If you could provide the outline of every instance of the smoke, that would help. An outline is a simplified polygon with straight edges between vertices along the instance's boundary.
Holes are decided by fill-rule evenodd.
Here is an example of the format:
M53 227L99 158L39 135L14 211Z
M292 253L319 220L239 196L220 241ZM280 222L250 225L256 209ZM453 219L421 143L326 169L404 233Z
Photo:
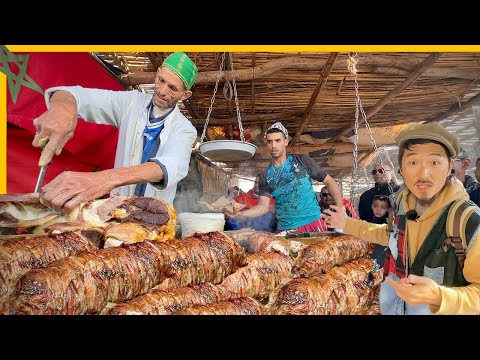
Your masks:
M195 212L193 213L201 212L201 205L197 203L203 197L203 191L198 189L194 189L186 190L188 189L183 189L179 192L177 187L177 194L174 200L173 204L174 208L178 213L187 212Z
M269 211L265 214L261 216L257 217L240 218L234 219L226 222L232 227L228 230L236 230L249 228L258 231L264 231L275 232L277 228L278 223L274 212Z
M186 212L201 212L201 205L197 203L203 197L203 187L200 174L198 170L197 164L194 156L191 156L189 167L189 171L186 177L179 182L177 186L176 196L173 203L173 206L177 213Z

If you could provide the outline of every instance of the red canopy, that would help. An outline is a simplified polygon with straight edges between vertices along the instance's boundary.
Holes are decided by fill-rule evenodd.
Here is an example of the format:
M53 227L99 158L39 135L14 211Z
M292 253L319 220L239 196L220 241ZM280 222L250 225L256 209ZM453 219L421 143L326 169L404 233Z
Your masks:
M15 103L7 89L7 193L26 193L33 192L39 171L38 162L40 154L40 149L31 147L35 131L32 121L46 111L44 96L38 92L22 85ZM52 86L70 85L115 90L125 90L89 53L30 53L26 70L29 77L44 90ZM79 119L74 137L65 146L60 156L55 156L46 173L43 184L48 183L64 170L83 171L103 170L113 167L118 134L118 130L110 126L100 125L85 122Z

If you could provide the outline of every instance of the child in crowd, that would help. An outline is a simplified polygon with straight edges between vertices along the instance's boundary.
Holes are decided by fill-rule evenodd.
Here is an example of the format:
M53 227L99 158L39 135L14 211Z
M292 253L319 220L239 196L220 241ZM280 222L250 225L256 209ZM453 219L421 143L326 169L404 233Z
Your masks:
M387 223L388 219L388 212L391 207L390 201L388 196L384 195L376 195L372 204L371 207L374 215L372 220L370 222L378 224L382 224ZM373 244L374 250L373 248L372 259L376 260L377 264L381 267L383 267L385 258L385 252L387 248L383 246L377 244Z

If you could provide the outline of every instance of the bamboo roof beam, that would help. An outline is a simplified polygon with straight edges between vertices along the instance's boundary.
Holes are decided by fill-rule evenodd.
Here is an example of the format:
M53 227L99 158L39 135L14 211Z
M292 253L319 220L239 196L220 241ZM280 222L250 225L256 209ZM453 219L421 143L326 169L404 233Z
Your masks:
M302 118L300 125L290 143L290 146L292 146L297 142L301 135L304 128L308 121L313 108L326 84L329 76L333 68L333 66L339 54L338 52L332 52L329 57L326 64L322 69L321 73L316 86L310 98L309 102L305 111Z
M127 61L121 56L114 52L113 54L113 58L116 65L125 73L131 72L130 71ZM153 76L152 80L154 80L155 75L153 72ZM128 85L130 86L134 86L136 85L130 84ZM128 81L125 82L128 83Z
M296 111L294 112L285 112L270 114L248 114L242 115L242 123L254 122L256 123L273 121L292 118L300 117L303 113L300 111ZM237 116L225 119L221 119L209 118L209 125L219 125L225 126L227 125L238 124L238 119ZM201 118L198 116L190 120L194 126L203 126L205 123L205 119Z
M245 161L228 161L222 162L231 167L236 164L243 166L250 166L256 164L269 163L271 160L271 158L261 158L255 157ZM338 157L340 156L351 155L351 151L346 151L348 152L344 152L326 155L314 156L310 156L317 162L325 159ZM370 148L359 151L359 154L365 154L369 155L373 149Z
M147 56L152 64L155 72L156 72L159 67L162 65L157 57L156 53L152 52L146 52Z
M372 107L365 112L366 118L368 119L380 111L387 103L398 95L406 88L412 84L431 66L435 63L435 61L444 53L432 53L426 58L422 62L403 82L398 85L391 91L385 95ZM329 142L334 142L341 138L354 129L354 123L353 123L342 128L338 134L327 141ZM364 122L362 117L359 121L360 125Z
M283 57L285 58L275 59L254 68L243 69L234 71L234 75L237 82L246 81L251 81L254 77L257 79L263 78L281 70L286 69L309 70L313 71L322 69L325 65L325 61L316 59L309 59L294 57ZM131 85L149 84L153 82L154 77L154 73L148 72L144 72L140 73L135 73L121 76L125 81ZM218 74L218 70L198 73L195 84L200 85L215 84ZM230 71L222 71L220 78L221 82L233 77Z
M334 143L326 143L318 145L294 145L288 148L288 153L302 154L309 153L314 151L331 149L345 152L349 151L353 151L353 143L343 142L336 142ZM260 155L269 153L268 147L265 145L257 147L256 154ZM358 146L358 150L365 150L373 148L369 145L370 146Z
M250 83L250 87L251 91L250 90L251 100L251 112L254 116L255 112L255 70L254 72L256 61L256 53L252 53L252 61L253 77Z
M297 57L285 57L277 59L271 60L266 63L250 68L235 71L235 77L237 82L248 81L255 79L260 79L285 69L312 71L317 71L322 69L325 65L325 60L312 59ZM400 59L392 63L391 59L379 55L375 55L370 59L363 59L361 71L376 74L382 74L387 73L391 75L405 76L408 74L408 70L418 64L415 61ZM480 71L472 70L459 69L453 66L434 68L427 69L422 76L436 78L443 78L447 76L451 78L474 80L480 78ZM139 72L120 76L123 80L131 86L136 85L149 84L153 83L154 79L155 73L151 72ZM196 81L196 85L214 85L219 71L205 71L199 73ZM232 77L228 72L222 72L221 76L221 80L225 81L226 77ZM340 70L344 69L344 64L338 64L333 67L333 70Z
M197 110L192 104L190 101L190 99L185 99L187 100L183 100L183 105L184 103L185 107L189 113L192 118L198 118L200 117Z
M456 102L445 112L440 113L433 117L424 121L424 123L434 122L438 122L443 120L451 116L456 115L460 115L464 112L471 109L472 106L480 105L480 93L471 98L467 101L463 103Z

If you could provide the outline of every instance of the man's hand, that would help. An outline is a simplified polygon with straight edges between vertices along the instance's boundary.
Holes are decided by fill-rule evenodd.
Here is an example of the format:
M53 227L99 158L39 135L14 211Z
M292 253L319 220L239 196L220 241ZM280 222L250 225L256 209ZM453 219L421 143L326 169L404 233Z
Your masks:
M225 209L223 213L224 213L225 217L226 220L233 219L235 217L234 212L235 214L235 210L233 213L228 210Z
M67 92L61 91L55 93L52 97L50 104L50 109L32 122L36 129L36 133L32 145L35 147L45 147L40 158L38 165L43 166L49 164L52 159L54 154L59 155L68 140L72 138L77 124L77 109L75 99L72 95Z
M241 209L242 209L246 206L242 204L238 204L241 205L242 206L236 207L235 208L235 203L234 205L232 208L233 212L229 210L225 209L224 212L225 217L227 220L236 218L241 217L241 213L240 215ZM239 203L236 203L237 204Z
M331 228L344 229L348 216L346 213L345 207L335 205L331 205L329 209L324 210L321 215L325 222L327 227Z
M397 295L410 305L416 305L427 304L440 306L442 298L439 287L433 280L426 277L422 277L410 274L407 278L400 279L398 283L389 277L385 279L396 291Z
M113 178L113 173L110 169L105 171L88 173L68 171L62 173L49 183L41 188L40 195L40 201L49 207L67 214L71 212L75 207L84 202L91 200L97 199L106 194L117 186Z

